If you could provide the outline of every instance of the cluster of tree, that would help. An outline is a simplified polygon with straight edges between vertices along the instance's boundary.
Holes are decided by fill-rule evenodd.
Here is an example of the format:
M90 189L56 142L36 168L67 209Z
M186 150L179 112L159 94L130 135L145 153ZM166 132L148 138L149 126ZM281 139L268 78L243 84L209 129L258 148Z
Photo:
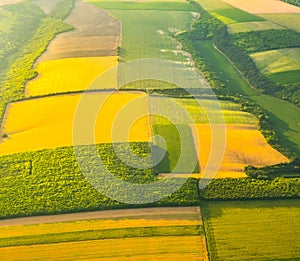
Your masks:
M278 165L261 167L248 166L245 168L245 172L249 177L259 179L273 179L277 177L299 177L300 175L300 162L298 158L291 163L279 164Z
M242 179L215 179L210 182L208 186L201 190L199 192L200 199L209 200L235 200L258 199L268 199L291 198L299 198L300 194L300 178L276 178L272 180L261 180L249 178L244 178Z
M109 209L139 207L160 206L180 206L199 205L197 180L193 179L188 180L178 191L162 200L158 202L142 205L130 205L118 202L104 195L91 184L91 176L87 179L87 173L93 175L99 171L99 166L94 155L91 153L90 146L83 146L79 151L79 157L75 157L73 148L69 147L10 155L0 157L0 166L6 166L0 169L0 218L23 216L53 214ZM117 178L125 181L139 183L152 182L156 180L156 173L152 168L144 169L140 167L135 169L122 162L119 158L120 154L125 162L132 161L132 158L126 152L129 145L135 155L142 158L149 154L149 143L121 143L116 145L108 144L103 144L97 145L98 152L107 170ZM104 186L121 194L129 192L118 188L117 184L105 183ZM78 162L82 160L87 160L85 169L80 169ZM117 146L118 155L114 151L114 146ZM129 191L132 193L142 193L142 191ZM142 165L141 160L138 160L137 164ZM82 170L86 171L84 177ZM159 191L155 191L152 193L159 193ZM177 182L171 180L168 182Z
M251 53L269 50L298 47L300 46L300 33L293 30L287 29L271 29L269 30L243 32L234 34L230 37L233 43L247 53Z
M296 6L300 6L300 1L298 0L280 0L282 1Z

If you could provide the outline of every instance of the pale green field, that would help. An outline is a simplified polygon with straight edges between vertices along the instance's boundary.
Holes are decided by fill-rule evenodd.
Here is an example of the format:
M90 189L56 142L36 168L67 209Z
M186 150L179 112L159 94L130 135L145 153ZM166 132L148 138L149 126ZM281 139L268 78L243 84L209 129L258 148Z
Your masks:
M199 100L200 104L195 100L193 99L171 99L181 107L185 109L188 114L191 118L192 122L188 122L191 124L196 123L209 123L209 121L212 123L222 123L223 121L221 113L222 113L226 123L229 124L244 124L257 125L258 121L256 117L251 114L246 112L240 111L240 107L238 104L227 101L218 101L219 105L217 103L216 101L208 100L203 99ZM176 114L173 113L176 107L172 106L168 101L168 99L164 98L155 97L150 100L150 112L152 107L154 112L159 108L164 111L168 114L172 114L174 119L176 120L176 123L181 124L187 123L187 118L185 117L185 113L181 113L177 110ZM164 118L152 116L152 124L169 124L169 121ZM219 111L218 106L220 106L220 110Z
M259 16L265 19L273 22L296 31L300 32L300 15L298 14L256 14Z
M183 62L187 60L187 57L180 51L179 44L170 37L170 34L180 31L189 30L191 24L193 20L192 12L178 11L168 11L146 10L109 10L110 13L122 21L122 42L120 55L121 61L126 61L144 58L158 58L174 60ZM141 16L143 20L141 23Z
M252 31L256 31L274 29L284 29L283 27L277 24L270 21L261 21L259 22L249 22L237 23L229 24L228 27L229 33L233 34L235 33Z
M194 1L200 4L200 5L208 11L210 12L212 11L225 9L233 7L232 6L220 0L196 0Z
M300 200L291 200L287 201L281 200L275 200L273 201L260 201L228 202L213 202L207 203L206 211L206 228L211 260L220 260L224 261L229 260L236 260L240 261L245 260L299 260L300 256L300 243L299 239L300 223Z
M264 74L270 74L282 72L287 71L299 70L300 68L300 48L286 48L288 49L283 49L267 51L255 53L250 55L255 62L257 66L261 71Z

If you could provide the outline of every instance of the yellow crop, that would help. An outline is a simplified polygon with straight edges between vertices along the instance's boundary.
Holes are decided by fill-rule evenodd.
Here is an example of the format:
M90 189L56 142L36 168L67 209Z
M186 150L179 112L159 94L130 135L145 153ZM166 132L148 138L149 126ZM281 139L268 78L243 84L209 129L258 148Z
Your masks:
M3 132L9 136L0 143L0 155L20 152L29 151L73 145L72 137L73 131L73 121L76 116L83 115L85 120L81 122L77 128L78 132L83 134L77 140L77 144L105 143L135 141L150 141L151 134L149 122L147 99L146 95L142 93L137 93L116 92L112 94L104 93L96 93L69 95L64 95L52 97L29 100L11 104L8 109L7 116L4 122L4 128ZM90 118L91 117L89 109L94 108L100 109L97 119L93 122ZM94 130L95 136L85 135L85 130L90 127ZM79 101L84 101L85 103L76 115L76 111Z
M76 242L27 246L9 247L0 248L0 255L3 260L89 260L161 260L175 260L173 261L186 260L194 261L199 260L207 260L205 244L205 240L203 236L167 236L163 237L158 237L111 239Z
M112 56L108 57L99 57L77 58L71 58L47 61L39 63L36 69L39 73L38 77L27 84L26 91L26 96L35 96L82 90L86 90L89 86L98 76L102 74L104 75L103 80L94 88L100 89L116 87L117 71L116 69L107 74L103 74L104 72L117 66L117 56Z
M260 167L268 165L272 165L281 163L288 162L288 159L269 145L263 136L254 125L233 125L233 124L226 125L226 148L224 152L224 158L221 163L220 168L215 178L222 178L231 177L235 178L240 177L246 177L246 175L243 171L245 166L250 165ZM211 146L222 147L216 142L212 142L211 131L210 125L206 124L197 124L193 130L194 137L198 137L200 144L196 141L196 147L202 172L210 157ZM220 149L219 153L223 153L223 151ZM216 161L214 164L218 164Z

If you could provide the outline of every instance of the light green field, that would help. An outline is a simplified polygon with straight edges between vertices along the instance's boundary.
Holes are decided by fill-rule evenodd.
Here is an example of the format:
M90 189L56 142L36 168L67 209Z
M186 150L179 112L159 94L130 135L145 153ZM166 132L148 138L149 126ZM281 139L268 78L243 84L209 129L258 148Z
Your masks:
M225 9L224 9L212 11L209 13L214 16L225 24L239 23L246 22L254 22L261 21L265 20L259 17L248 13L236 8L227 8Z
M262 73L267 75L270 74L283 72L287 71L300 70L300 48L289 48L287 49L283 49L267 51L255 53L250 55L255 62L257 66L261 71Z
M257 15L267 20L271 21L280 25L294 30L300 32L300 15L298 14L259 14Z
M233 34L236 33L242 32L257 31L261 30L280 29L284 29L283 27L277 24L270 21L261 21L257 22L249 22L237 23L229 24L228 27L229 33Z
M258 121L256 117L249 113L243 112L238 104L227 101L217 101L202 99L199 100L199 104L195 99L182 99L178 98L172 99L179 106L185 109L188 114L191 118L191 122L189 122L184 113L180 113L177 109L175 114L174 112L175 110L168 101L170 99L156 97L153 99L151 99L151 106L156 108L160 108L173 116L177 123L181 124L185 123L194 124L202 123L203 124L209 123L209 122L218 124L223 122L220 114L222 113L226 123L229 124L246 124L257 125ZM168 122L165 118L159 117L152 117L152 122L155 124L168 124ZM217 109L220 105L221 110ZM209 117L207 114L209 111Z
M113 1L104 1L99 2L93 2L95 5L103 9L110 10L151 10L172 11L195 11L195 8L194 8L186 2L154 2L131 2L119 1L121 2Z
M126 61L144 58L157 58L168 59L177 61L186 62L187 58L181 51L178 43L173 40L170 36L170 34L180 31L188 30L193 20L193 16L190 12L178 11L168 11L146 10L110 10L110 13L122 21L122 42L120 56L121 61ZM141 23L141 16L143 20Z
M277 200L273 201L223 202L213 202L207 203L205 213L205 221L208 246L212 260L231 260L280 260L295 260L299 260L300 256L300 244L299 237L300 225L299 221L300 217L300 200L280 201Z
M227 9L228 8L232 8L232 6L220 0L196 0L194 1L200 4L200 5L208 11L211 12L211 11Z

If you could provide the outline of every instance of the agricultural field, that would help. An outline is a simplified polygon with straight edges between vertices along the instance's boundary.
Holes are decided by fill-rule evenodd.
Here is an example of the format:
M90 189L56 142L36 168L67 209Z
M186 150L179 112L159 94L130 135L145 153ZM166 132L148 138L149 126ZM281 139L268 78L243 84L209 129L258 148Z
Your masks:
M299 14L283 14L280 13L276 14L257 14L261 17L274 23L279 24L295 31L300 32L300 18Z
M135 260L171 260L181 260L187 258L190 260L207 260L205 253L203 250L204 239L198 236L169 236L164 236L160 237L151 237L145 238L141 237L137 238L115 239L75 242L47 245L38 245L34 246L1 248L0 253L4 258L14 258L14 260L19 260L31 258L33 256L38 259L51 260L75 260L91 259L104 260L130 260L134 257Z
M65 22L72 26L74 30L61 34L57 35L55 39L50 44L46 52L38 59L37 64L45 61L65 58L86 57L114 56L117 55L117 48L120 44L121 26L120 22L106 12L90 4L81 1L77 1L74 8L69 16L65 20Z
M271 96L269 95L262 95L259 91L252 88L236 69L221 52L219 52L209 41L198 41L194 43L199 53L214 70L218 76L228 83L228 85L232 91L241 95L248 97L250 101L255 103L265 110L269 117L280 141L296 153L300 154L300 124L299 126L300 118L299 109L295 106L287 102Z
M185 56L180 49L180 46L178 42L174 41L170 35L181 31L188 30L194 18L193 13L186 11L171 11L149 10L119 10L117 5L116 8L108 11L122 22L122 43L120 53L120 58L123 62L136 59L147 58L164 58L184 62L188 61L188 57ZM143 16L143 23L140 23L140 17ZM133 5L135 3L129 3Z
M209 122L216 124L224 122L228 124L242 124L257 125L258 121L256 117L249 113L241 111L241 105L228 101L224 101L220 100L218 101L206 99L199 99L173 98L171 103L169 98L161 97L150 96L149 103L149 108L150 112L165 112L166 115L172 115L172 118L175 123L180 124L210 123ZM165 118L153 115L151 119L152 124L169 124L169 120ZM189 115L190 119L186 119L186 114L182 111L176 110L176 106L179 106L184 109L187 114Z
M188 256L194 260L207 260L206 245L202 225L199 207L186 207L184 208L160 208L117 210L98 212L89 212L82 216L87 218L80 220L75 219L80 214L71 214L59 215L54 217L57 221L53 223L52 217L40 217L39 221L35 218L19 219L8 221L0 221L0 228L1 234L0 243L1 247L0 252L1 257L7 256L12 257L16 260L20 260L28 255L32 258L38 258L42 257L40 251L47 246L47 251L42 253L44 258L50 259L59 253L61 260L68 260L74 257L74 247L76 247L76 259L87 258L93 258L109 260L118 260L128 254L131 258L134 256L141 260L145 260L145 258L160 258L167 259L171 257L175 260ZM111 247L118 245L118 251L111 251ZM58 219L65 220L64 222L59 222ZM176 243L176 252L173 248ZM90 215L94 219L88 218ZM14 222L19 225L13 225ZM78 253L78 248L81 249Z
M257 14L259 13L264 14L268 14L268 13L272 14L291 13L300 13L300 9L298 7L276 0L267 0L269 1L261 0L243 1L235 0L221 0L224 2L239 9L243 10L249 13Z
M176 1L174 2L169 1L165 2L139 1L133 1L129 2L121 1L103 1L99 2L93 1L95 5L103 9L108 10L150 10L171 11L195 11L195 9L190 5L189 5L185 2Z
M97 119L94 123L95 143L102 143L126 141L150 141L150 129L148 115L147 97L142 93L123 93L121 92L112 94L104 93L65 95L29 100L11 104L8 110L4 123L3 132L8 136L0 144L0 155L7 154L73 145L73 123L79 101L83 100L96 109L101 109ZM82 137L81 144L87 144L94 143L94 137ZM123 128L116 128L114 124L122 124ZM86 128L88 123L81 127ZM128 129L124 127L128 125ZM81 109L86 111L86 108Z
M222 142L219 141L215 142L212 138L212 130L210 125L199 124L192 128L194 137L195 145L199 159L201 170L203 171L210 159L210 155L213 147L218 153L225 153L219 169L215 177L216 178L225 178L229 177L233 178L246 177L244 170L245 166L250 165L260 167L268 165L272 165L289 162L289 160L269 145L261 133L257 129L255 126L248 125L228 124L226 126L226 144L224 152L222 150ZM219 165L216 161L213 165ZM217 126L213 128L219 129Z
M238 9L234 8L230 8L226 9L216 10L209 13L218 19L225 24L241 23L248 22L256 22L263 21L263 19L254 15L252 15L248 13Z
M116 89L117 85L117 71L116 67L118 63L118 59L117 56L113 56L107 57L95 57L73 58L69 58L42 62L37 65L36 69L39 74L38 77L28 82L25 92L27 97L48 95L49 94L64 93L78 91L85 91L96 79L102 75L103 78L100 85L95 86L95 89ZM105 74L106 71L110 71L109 72Z
M23 1L21 0L3 0L0 2L0 6L2 6L14 4Z
M262 52L255 53L250 55L250 56L255 62L260 71L264 74L272 78L272 74L276 74L286 72L288 77L281 78L281 82L287 81L288 82L293 82L295 83L299 81L299 76L298 76L300 68L300 48L290 48L286 49L281 49ZM283 76L283 74L280 75Z
M232 202L213 202L205 203L205 210L201 208L204 217L208 243L208 249L212 259L213 260L299 260L300 246L297 233L300 229L299 224L299 200L274 200L272 201L254 201Z
M239 23L227 24L229 33L233 34L242 32L257 31L261 30L280 29L284 29L284 27L278 24L274 23L270 21L261 21L257 22L247 22Z

